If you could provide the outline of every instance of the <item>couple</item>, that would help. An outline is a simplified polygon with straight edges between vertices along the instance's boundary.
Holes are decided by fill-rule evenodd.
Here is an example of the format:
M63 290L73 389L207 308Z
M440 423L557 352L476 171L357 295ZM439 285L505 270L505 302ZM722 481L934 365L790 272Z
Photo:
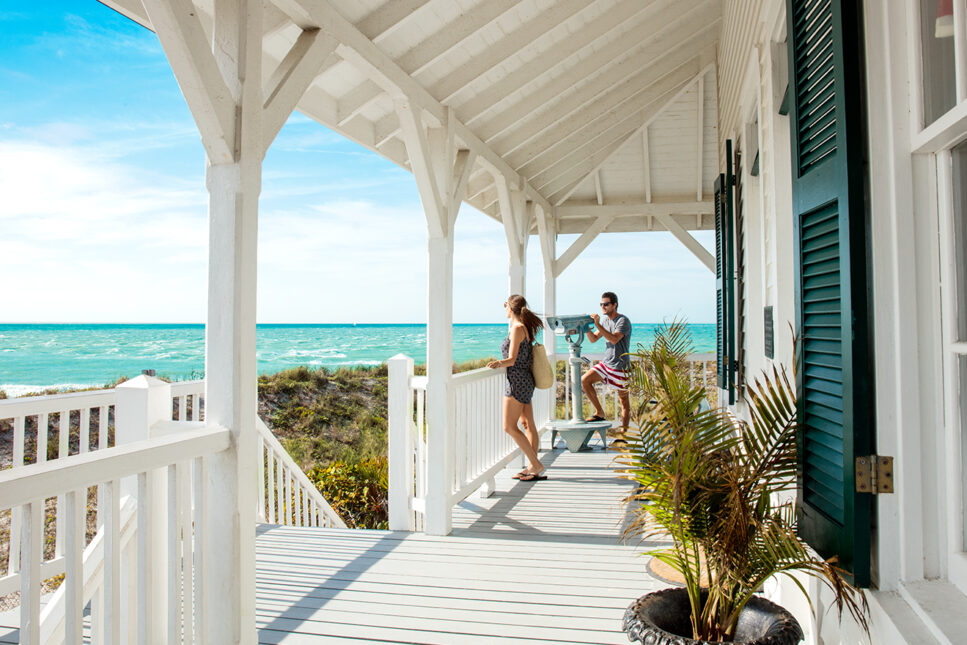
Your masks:
M532 346L537 332L542 326L541 320L527 308L526 300L521 295L512 295L504 304L506 314L510 321L510 330L502 345L503 360L488 362L488 368L507 367L507 381L502 411L503 429L516 441L531 465L513 477L522 481L536 481L546 479L545 469L538 457L539 439L531 402L535 385L532 373ZM592 420L603 420L604 411L592 385L600 380L618 389L622 412L622 427L627 430L629 418L629 406L627 384L627 352L630 344L631 324L628 318L617 312L617 296L611 292L604 292L601 307L606 317L592 314L596 330L586 332L590 343L605 337L607 348L605 360L596 364L582 379L582 386L594 408L596 413ZM518 420L523 427L523 434L518 427Z

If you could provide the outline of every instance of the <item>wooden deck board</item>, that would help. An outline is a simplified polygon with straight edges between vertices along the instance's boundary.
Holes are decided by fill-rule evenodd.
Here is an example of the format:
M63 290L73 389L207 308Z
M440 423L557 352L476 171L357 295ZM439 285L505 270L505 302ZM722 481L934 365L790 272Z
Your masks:
M621 500L630 490L630 484L617 478L609 467L615 453L593 452L575 454L559 451L541 453L550 479L538 482L519 482L509 478L519 468L509 468L497 478L497 492L488 498L471 497L454 510L452 535L441 537L412 533L261 526L257 539L257 620L261 643L293 644L330 642L459 644L492 643L628 643L620 628L625 607L639 595L667 585L647 575L639 545L621 544L621 535L628 519Z

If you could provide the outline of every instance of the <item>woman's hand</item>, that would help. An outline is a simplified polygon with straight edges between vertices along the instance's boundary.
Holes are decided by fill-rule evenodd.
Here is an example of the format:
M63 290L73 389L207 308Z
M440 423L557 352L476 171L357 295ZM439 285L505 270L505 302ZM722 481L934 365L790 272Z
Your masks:
M487 367L493 369L497 369L501 367L501 361L493 360L495 361L490 361L487 365Z

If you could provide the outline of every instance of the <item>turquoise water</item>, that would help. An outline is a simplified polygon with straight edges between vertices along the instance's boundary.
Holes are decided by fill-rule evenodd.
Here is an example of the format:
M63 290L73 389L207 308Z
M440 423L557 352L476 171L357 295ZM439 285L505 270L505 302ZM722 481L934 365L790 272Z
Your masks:
M204 326L199 324L0 324L0 388L12 396L52 387L61 388L101 385L138 374L144 369L155 369L157 375L179 380L204 377ZM425 355L426 341L425 326L404 324L316 325L266 325L257 326L257 366L259 373L271 373L297 366L336 368L342 366L377 365L401 351L421 363ZM507 324L462 324L454 326L453 352L455 363L497 355ZM715 351L715 325L690 325L697 352ZM633 344L650 342L655 324L634 325ZM598 341L589 351L604 351L603 342ZM567 352L565 344L558 338L558 351Z

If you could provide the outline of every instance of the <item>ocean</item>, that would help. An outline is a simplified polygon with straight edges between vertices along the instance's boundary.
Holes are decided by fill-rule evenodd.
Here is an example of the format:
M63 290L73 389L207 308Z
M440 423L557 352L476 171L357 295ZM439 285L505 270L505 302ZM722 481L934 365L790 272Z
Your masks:
M204 326L200 324L0 324L0 389L13 396L51 388L61 389L100 386L153 369L158 376L176 380L204 378ZM412 356L418 364L424 361L426 344L425 325L409 324L263 324L257 326L257 368L260 373L272 373L298 366L337 368L344 366L368 366L380 364L399 352ZM456 363L497 355L507 327L503 324L459 324L454 326L453 355ZM690 328L697 353L715 351L715 324L691 324ZM637 324L633 326L632 344L650 344L655 324ZM584 344L585 351L604 351L604 344L600 342L593 345ZM558 352L567 352L567 346L558 338Z

